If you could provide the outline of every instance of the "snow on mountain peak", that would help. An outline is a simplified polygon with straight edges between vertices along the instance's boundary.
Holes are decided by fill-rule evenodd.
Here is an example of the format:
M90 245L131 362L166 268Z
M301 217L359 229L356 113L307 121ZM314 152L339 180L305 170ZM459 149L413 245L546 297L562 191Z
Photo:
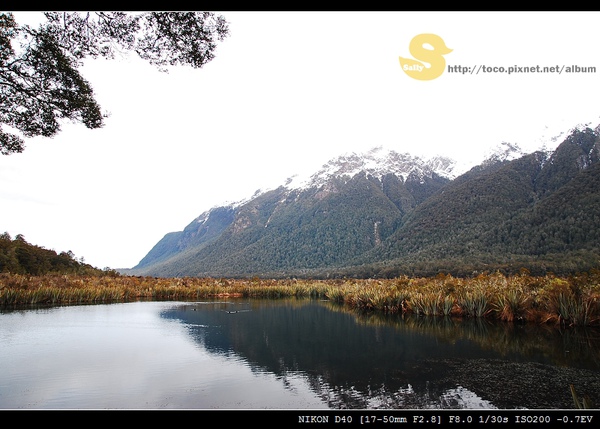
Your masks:
M380 179L387 174L394 174L405 182L411 175L420 178L434 174L449 178L454 178L456 162L446 157L438 156L429 159L425 159L406 153L399 153L393 150L377 146L363 153L350 152L333 159L323 165L321 169L309 177L293 176L287 180L286 187L290 189L297 189L322 185L333 177L352 177L361 172Z
M497 146L493 148L489 151L485 157L484 163L491 163L507 161L513 160L521 157L526 154L517 143L502 142Z

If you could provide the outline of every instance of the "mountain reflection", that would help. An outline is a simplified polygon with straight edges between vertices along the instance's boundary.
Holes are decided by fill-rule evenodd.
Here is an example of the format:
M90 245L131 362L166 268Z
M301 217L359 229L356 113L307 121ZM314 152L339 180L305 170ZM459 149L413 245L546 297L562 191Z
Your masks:
M301 373L306 377L314 392L332 408L546 408L572 408L572 398L568 388L570 383L576 383L591 396L600 397L598 331L561 331L554 327L493 324L478 320L459 321L440 318L403 318L380 315L357 315L325 302L302 300L283 300L279 301L238 301L189 303L164 311L161 317L182 321L197 344L214 354L234 355L245 360L256 371L268 371L285 381L288 375ZM539 389L539 377L543 377L547 385L545 390Z

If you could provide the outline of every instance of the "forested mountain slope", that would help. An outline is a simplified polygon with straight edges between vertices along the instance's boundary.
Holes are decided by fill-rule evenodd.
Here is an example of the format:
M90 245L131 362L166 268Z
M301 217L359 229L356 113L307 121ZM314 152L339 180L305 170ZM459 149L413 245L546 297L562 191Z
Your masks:
M241 204L214 208L201 215L181 232L167 234L131 272L159 276L356 276L363 277L408 274L434 274L440 271L461 274L494 270L517 271L524 267L539 273L588 270L600 264L600 140L597 130L587 129L575 131L551 153L536 152L511 159L493 157L456 178L451 175L453 162L442 158L424 160L405 154L381 151L342 157L331 161L300 186L284 186L262 193Z

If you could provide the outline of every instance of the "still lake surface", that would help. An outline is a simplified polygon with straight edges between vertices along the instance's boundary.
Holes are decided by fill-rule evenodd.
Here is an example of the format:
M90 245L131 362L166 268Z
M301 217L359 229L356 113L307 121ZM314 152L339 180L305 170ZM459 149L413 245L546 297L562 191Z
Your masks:
M579 393L600 399L600 332L590 329L562 329L550 326L500 324L477 320L455 320L439 318L410 318L349 312L328 302L305 300L232 300L199 302L144 302L0 311L0 409L518 409L547 409L574 408L568 384L574 384Z

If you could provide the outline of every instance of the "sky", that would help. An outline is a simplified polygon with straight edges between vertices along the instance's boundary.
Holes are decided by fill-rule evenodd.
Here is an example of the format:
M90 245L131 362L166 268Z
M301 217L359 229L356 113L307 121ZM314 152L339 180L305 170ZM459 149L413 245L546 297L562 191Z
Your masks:
M103 128L90 131L81 124L65 123L57 137L27 139L24 153L0 156L0 232L23 235L28 242L59 252L69 250L95 267L126 268L134 267L167 232L181 231L200 214L213 207L248 198L258 189L275 188L292 175L314 172L330 159L348 152L362 152L378 146L425 157L444 154L464 163L482 159L489 150L502 142L517 143L526 151L555 147L574 126L600 124L600 55L596 12L217 12L229 21L230 36L218 45L215 59L201 69L175 67L165 74L131 54L111 60L87 60L80 71L93 87L100 106L110 114ZM404 70L398 58L425 59L409 50L410 41L419 34L436 34L452 52L435 56L446 60L437 78L418 80ZM536 65L561 69L561 73L515 72ZM565 67L596 67L596 72L567 73ZM16 16L20 22L34 21L35 16L21 13ZM514 68L514 73L493 72L497 67ZM459 73L457 67L474 69L473 73ZM427 48L441 52L432 42Z

